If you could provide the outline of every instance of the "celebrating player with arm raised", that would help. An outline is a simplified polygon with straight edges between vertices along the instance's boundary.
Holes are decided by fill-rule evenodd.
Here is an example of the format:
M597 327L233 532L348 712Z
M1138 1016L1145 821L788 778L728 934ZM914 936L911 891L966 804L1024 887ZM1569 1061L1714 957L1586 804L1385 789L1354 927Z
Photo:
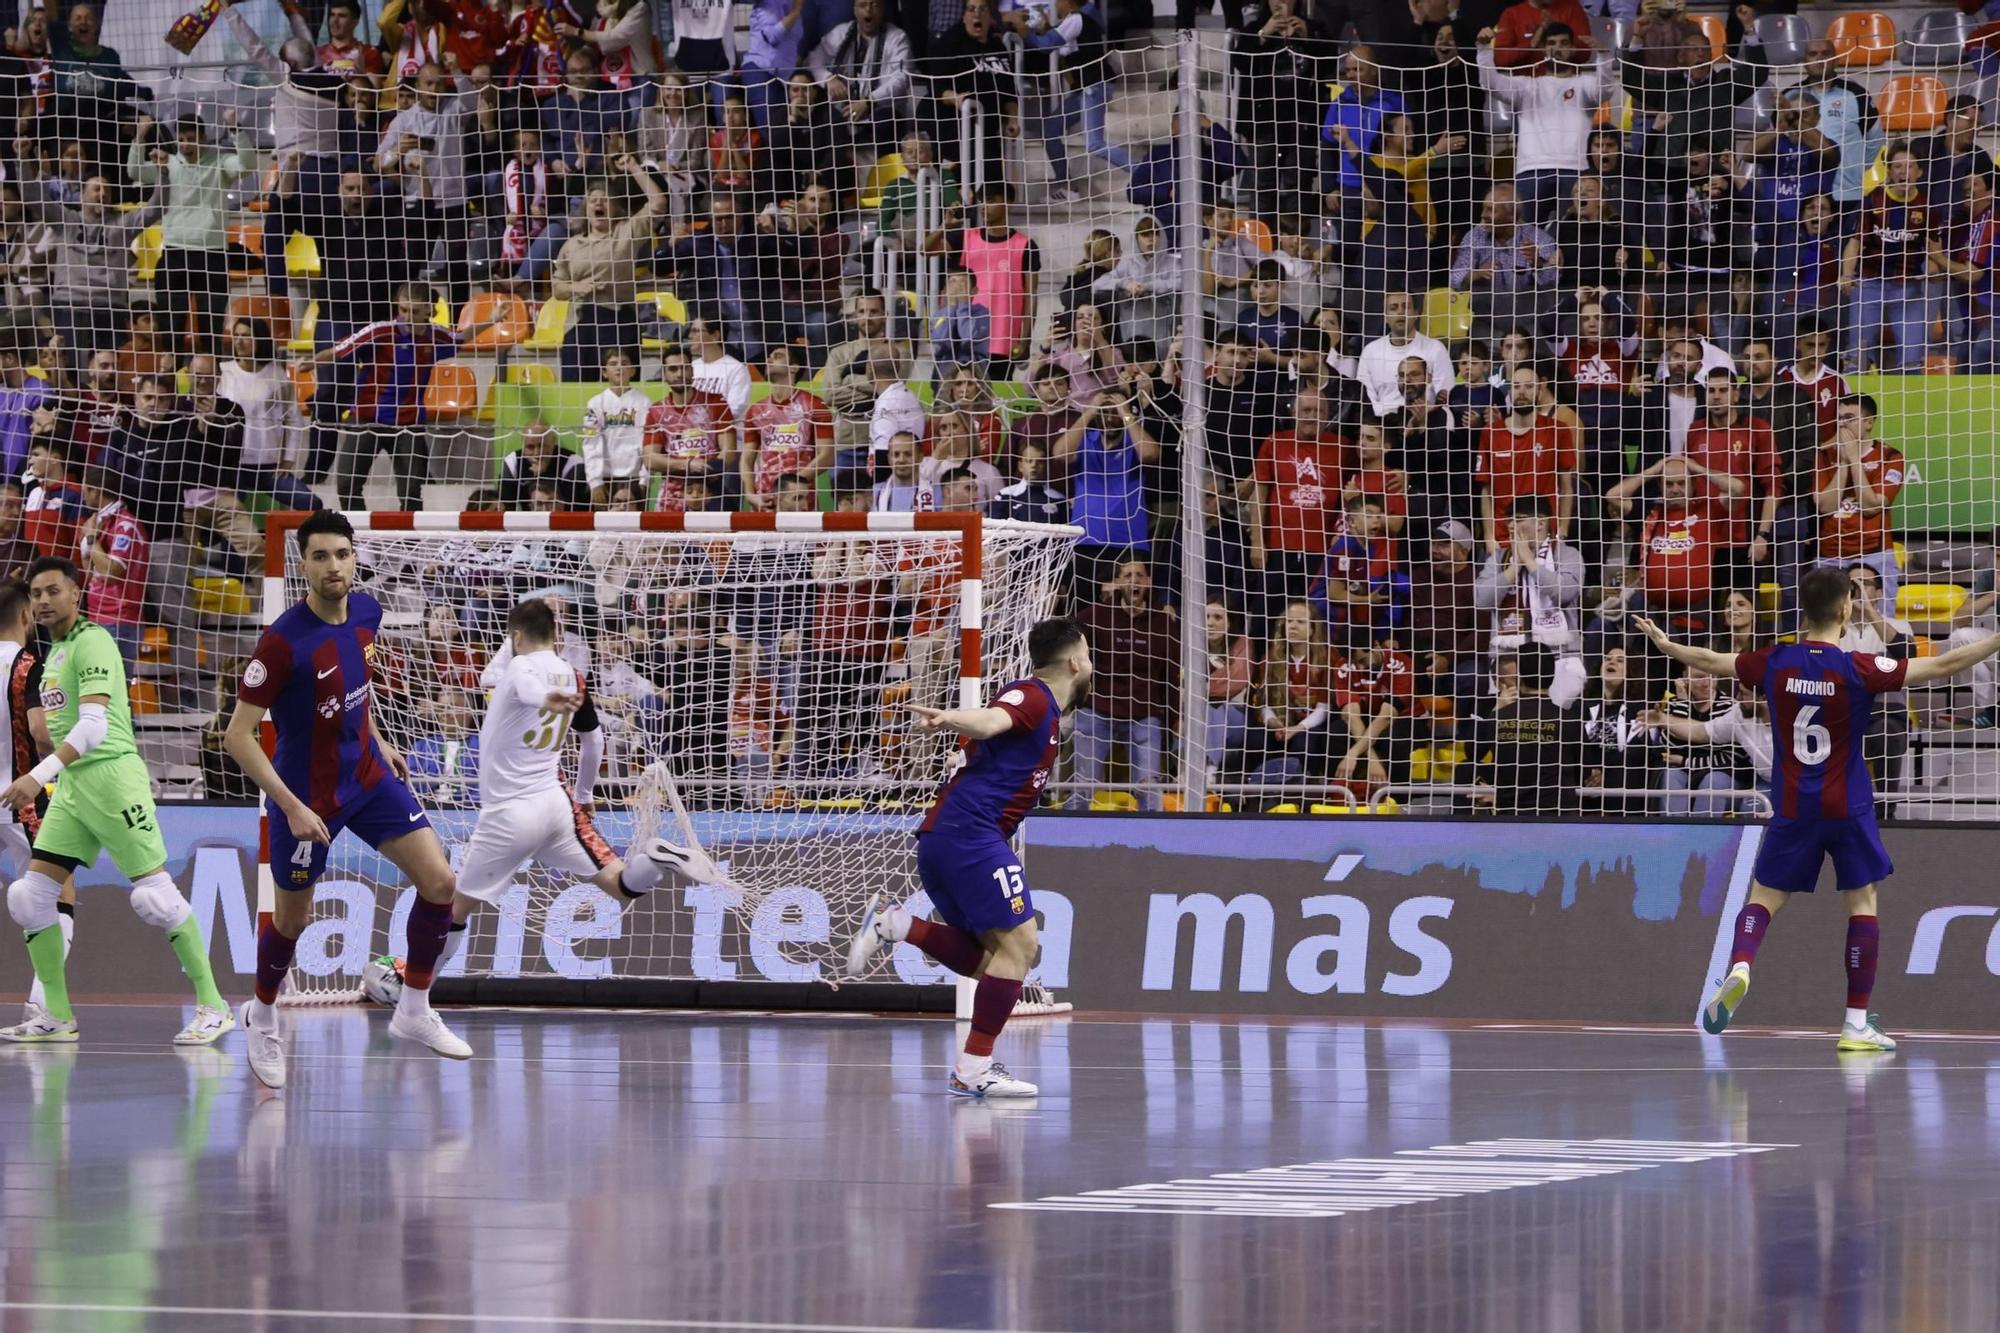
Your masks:
M0 1034L15 1042L75 1042L78 1032L66 990L64 939L57 910L64 878L93 865L105 850L132 885L130 904L143 922L164 930L196 992L196 1016L173 1040L180 1045L209 1045L235 1025L216 988L201 931L165 867L168 855L156 820L150 777L134 741L122 654L109 632L81 616L82 582L78 568L66 559L46 555L30 565L30 600L36 620L48 631L50 646L43 673L41 699L56 752L14 779L2 798L18 813L31 810L48 782L61 778L35 836L27 873L8 886L8 907L24 931L31 960L42 987L44 1009Z
M227 751L267 796L271 809L269 859L277 890L273 920L259 932L256 996L242 1007L252 1070L268 1087L283 1087L287 1066L274 1003L311 912L313 885L325 868L330 843L344 828L358 835L409 877L418 892L407 918L405 985L389 1030L452 1058L470 1058L471 1048L447 1028L429 1005L429 986L446 938L456 881L442 846L410 789L404 757L381 738L370 707L372 660L383 608L368 594L352 591L356 558L352 525L339 513L318 510L294 530L308 594L264 632L246 669L224 741ZM277 734L275 758L265 756L258 730L268 710Z
M919 920L899 906L883 907L879 895L872 899L846 959L848 976L861 976L879 955L905 939L960 975L978 978L969 1037L946 1084L948 1092L964 1097L1033 1097L1038 1090L992 1059L993 1044L1014 1009L1039 944L1033 902L1010 837L1038 800L1056 762L1060 716L1086 699L1093 668L1084 632L1070 619L1048 619L1033 626L1027 642L1034 675L1003 687L987 708L914 710L924 731L952 731L962 737L963 762L942 787L918 833L917 863L922 883L940 921Z
M1824 859L1831 857L1848 912L1845 955L1849 994L1838 1048L1853 1051L1892 1051L1896 1043L1876 1027L1868 1011L1878 955L1877 885L1894 871L1876 826L1871 779L1861 751L1876 696L1949 677L2000 651L2000 634L1934 657L1907 661L1841 650L1836 645L1850 618L1852 587L1847 571L1836 565L1819 565L1804 574L1798 589L1804 629L1798 642L1732 655L1673 642L1658 625L1642 616L1635 622L1660 650L1675 660L1762 689L1772 727L1775 809L1758 854L1748 901L1737 919L1730 965L1703 1009L1703 1026L1713 1034L1725 1030L1748 991L1751 966L1770 922L1793 894L1814 891Z

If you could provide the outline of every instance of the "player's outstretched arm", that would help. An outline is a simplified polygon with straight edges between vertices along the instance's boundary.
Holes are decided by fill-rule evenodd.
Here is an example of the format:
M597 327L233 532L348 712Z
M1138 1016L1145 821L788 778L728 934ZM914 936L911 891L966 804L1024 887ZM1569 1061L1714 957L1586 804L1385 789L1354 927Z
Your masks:
M63 743L28 772L20 774L0 797L9 806L18 812L33 804L46 785L54 780L64 769L105 739L108 732L109 695L93 694L80 698L78 719Z
M224 735L224 749L286 818L289 828L296 838L330 844L331 836L323 820L292 792L277 772L260 741L259 730L267 709L239 699Z
M1736 677L1736 660L1735 655L1720 653L1693 645L1674 642L1658 624L1643 616L1635 616L1633 620L1650 641L1664 654L1679 663L1707 671L1715 675L1732 679Z
M1962 672L2000 651L2000 634L1995 634L1975 643L1964 645L1934 657L1914 659L1908 663L1905 679L1907 685L1914 686L1953 676Z
M912 710L916 715L919 728L927 732L950 731L965 737L983 740L1003 734L1012 728L1015 720L1006 710L995 707L945 709L941 710L912 705Z

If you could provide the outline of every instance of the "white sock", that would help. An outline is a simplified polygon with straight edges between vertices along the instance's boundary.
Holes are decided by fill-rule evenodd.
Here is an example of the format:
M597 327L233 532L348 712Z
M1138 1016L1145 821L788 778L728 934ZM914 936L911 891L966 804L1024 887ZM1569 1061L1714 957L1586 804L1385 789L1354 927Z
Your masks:
M268 1004L253 996L249 1004L248 1015L251 1022L260 1029L273 1032L277 1026L277 1013L274 1005Z
M1850 1027L1858 1029L1867 1027L1869 1022L1867 1010L1863 1008L1850 1008L1845 1009L1845 1024Z
M877 930L885 938L894 942L902 942L907 939L912 918L910 913L900 907L889 907L878 916Z
M75 922L72 914L64 912L58 915L58 926L61 932L64 944L64 959L67 960L73 947ZM46 1008L45 994L41 980L37 975L32 981L27 1002L39 1008Z
M629 855L624 858L624 864L619 879L621 886L630 894L635 896L652 890L660 881L662 873L660 866L649 857L642 855Z
M987 1073L993 1062L992 1056L976 1056L962 1051L958 1056L955 1063L955 1071L963 1082L969 1083Z
M441 974L446 964L463 948L467 935L467 923L455 922L449 929L433 975Z
M418 1017L431 1011L428 988L419 989L406 983L400 994L397 1006L397 1013L407 1016Z

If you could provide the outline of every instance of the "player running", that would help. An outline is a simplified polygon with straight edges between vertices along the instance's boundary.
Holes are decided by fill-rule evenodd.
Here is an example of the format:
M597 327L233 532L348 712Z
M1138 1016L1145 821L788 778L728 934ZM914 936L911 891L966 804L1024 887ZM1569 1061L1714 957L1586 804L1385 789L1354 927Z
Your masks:
M330 843L344 828L356 834L409 877L418 894L407 917L405 982L389 1033L421 1042L442 1056L469 1059L473 1049L448 1029L429 1004L429 989L449 925L456 880L441 844L409 787L407 763L377 730L371 707L372 664L383 610L375 598L352 590L356 561L352 524L336 511L316 511L294 530L308 592L263 633L242 677L238 700L225 735L225 748L264 793L274 814L269 827L269 863L278 889L273 919L259 931L255 997L242 1006L250 1066L260 1081L275 1089L285 1083L286 1062L275 1002L311 912L313 885L325 869ZM276 758L266 757L258 737L267 709L276 728Z
M43 1011L0 1033L0 1038L16 1042L68 1043L79 1037L65 984L65 945L58 908L64 877L94 865L104 850L131 883L130 903L141 920L164 931L196 993L196 1016L174 1039L177 1045L209 1045L236 1025L212 978L206 946L188 904L165 870L167 854L157 821L149 776L134 741L122 653L107 630L81 617L82 581L77 566L62 557L44 556L29 566L30 601L36 620L47 630L50 643L40 697L56 752L13 779L0 798L25 820L48 783L62 776L34 838L28 872L8 886L9 913L25 933L28 951L43 992Z
M1729 970L1703 1008L1702 1024L1709 1033L1722 1033L1748 993L1751 965L1772 918L1794 893L1814 892L1824 858L1831 856L1848 912L1845 953L1849 997L1837 1047L1844 1051L1893 1051L1896 1043L1876 1027L1868 1011L1878 956L1877 885L1894 871L1876 825L1871 781L1862 750L1876 695L1947 678L2000 651L2000 634L1935 657L1907 661L1842 650L1835 646L1849 620L1852 588L1846 569L1822 564L1807 572L1798 586L1803 628L1799 642L1733 655L1672 642L1657 624L1641 616L1635 622L1658 648L1676 661L1761 688L1771 720L1776 807L1758 854L1748 901L1737 919Z
M576 670L556 652L557 624L554 610L542 599L526 599L508 616L509 652L498 653L482 681L493 691L479 740L480 815L461 857L451 933L439 965L449 961L463 942L465 923L480 903L496 903L521 865L528 860L593 883L622 906L656 887L664 869L689 870L687 854L662 838L652 838L636 857L619 857L596 831L589 813L561 781L559 769L565 736L588 699Z
M923 731L952 731L962 737L962 763L940 790L918 833L917 863L921 881L942 923L915 918L900 906L883 909L879 893L869 903L861 928L850 943L846 971L850 977L862 976L879 954L905 939L960 975L978 978L970 1033L946 1085L949 1094L970 1097L1033 1097L1038 1090L991 1058L994 1044L1016 1004L1038 948L1035 908L1010 836L1039 798L1056 761L1060 715L1086 699L1093 669L1085 634L1074 621L1059 618L1042 621L1030 630L1028 645L1034 675L1004 687L989 707L965 709L914 708Z

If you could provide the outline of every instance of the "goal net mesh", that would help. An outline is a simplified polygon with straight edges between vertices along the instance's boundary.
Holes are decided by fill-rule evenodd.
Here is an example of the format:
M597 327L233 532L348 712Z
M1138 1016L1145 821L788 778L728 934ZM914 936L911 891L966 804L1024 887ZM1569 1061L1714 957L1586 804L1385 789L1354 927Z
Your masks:
M960 696L963 613L959 532L363 532L360 584L386 611L374 658L374 717L409 762L413 785L455 864L478 816L478 735L486 706L481 669L504 641L507 614L522 597L538 596L560 606L560 652L584 675L605 743L594 823L618 851L656 834L703 851L722 873L715 883L664 882L657 892L621 905L589 885L530 864L519 871L497 910L482 910L445 975L591 979L827 981L871 894L919 905L911 833L956 753L952 739L915 729L909 705L955 706ZM298 955L291 993L300 1000L353 998L369 957L400 952L412 891L392 865L356 838L337 838ZM980 673L988 687L1028 673L1028 629L1051 612L1073 548L1069 528L992 521L984 525ZM919 984L943 979L936 965L903 947L884 977ZM294 552L284 582L288 601L305 593ZM565 742L565 778L576 775L575 730Z

